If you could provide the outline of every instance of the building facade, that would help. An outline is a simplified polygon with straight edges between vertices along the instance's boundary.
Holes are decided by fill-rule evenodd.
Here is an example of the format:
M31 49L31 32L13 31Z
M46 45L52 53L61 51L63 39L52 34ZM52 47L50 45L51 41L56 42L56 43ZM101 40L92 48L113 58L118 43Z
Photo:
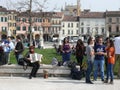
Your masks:
M100 35L104 35L105 33L105 13L103 12L97 12L83 11L80 16L79 23L79 31L80 29L79 33L81 37L84 37L84 39L87 39L88 35L92 35L92 33L95 33L95 36Z
M120 11L106 11L106 30L108 30L108 31L111 36L120 35Z
M5 39L6 39L7 35L8 25L8 13L7 9L2 7L1 5L0 7L0 40Z
M61 28L63 37L69 36L69 37L73 36L71 37L75 36L78 36L79 35L78 30L79 29L78 25L79 21L78 22L78 17L74 16L64 16L64 17L61 24Z

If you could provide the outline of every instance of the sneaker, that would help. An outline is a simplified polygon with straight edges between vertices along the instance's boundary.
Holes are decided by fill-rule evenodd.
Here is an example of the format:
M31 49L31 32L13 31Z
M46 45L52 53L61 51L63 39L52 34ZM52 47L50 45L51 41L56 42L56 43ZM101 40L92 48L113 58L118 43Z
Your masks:
M104 79L100 80L104 83Z
M109 84L113 84L113 80L111 80Z
M113 81L110 81L110 84L114 84Z
M29 79L32 79L32 76L29 76Z
M108 80L105 80L104 83L108 83Z

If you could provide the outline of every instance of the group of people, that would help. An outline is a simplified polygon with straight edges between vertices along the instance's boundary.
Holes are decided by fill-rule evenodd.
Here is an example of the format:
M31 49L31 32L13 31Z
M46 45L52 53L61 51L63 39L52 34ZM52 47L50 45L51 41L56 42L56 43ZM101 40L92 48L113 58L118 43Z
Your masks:
M113 84L114 75L113 70L115 66L114 63L115 65L116 61L119 61L120 63L120 52L119 54L120 50L119 43L120 42L120 38L116 37L113 41L111 38L107 38L105 42L103 41L103 37L99 36L95 39L93 37L89 37L87 42L87 46L86 47L81 39L78 40L76 45L75 48L75 53L78 65L80 65L81 68L83 63L84 57L85 56L87 56L87 62L86 62L87 64L86 77L85 81L86 83L93 84L93 83L90 78L91 77L91 73L93 70L93 80L96 81L97 79L97 77L100 73L101 79L101 81L105 83L109 83L108 82L110 78L110 84ZM61 47L62 54L62 58L63 62L70 61L71 51L71 47L69 43L69 39L68 38L64 38L62 48ZM104 63L106 67L106 78L105 80L104 73ZM120 76L120 69L119 67L118 76Z
M2 65L6 64L10 64L10 52L13 51L14 51L15 59L16 57L17 64L19 64L20 58L24 58L20 56L23 56L23 54L22 54L24 50L24 46L22 42L20 37L18 36L16 37L16 41L14 44L13 41L12 42L11 37L9 37L1 43L1 48L0 57L0 61ZM30 46L29 49L29 51L25 54L24 59L25 61L28 65L33 67L31 72L29 76L29 79L32 79L32 77L36 77L36 74L40 66L39 61L34 62L30 62L32 61L30 57L30 54L34 54L35 53L34 50L35 47L34 46ZM3 52L2 50L3 48Z

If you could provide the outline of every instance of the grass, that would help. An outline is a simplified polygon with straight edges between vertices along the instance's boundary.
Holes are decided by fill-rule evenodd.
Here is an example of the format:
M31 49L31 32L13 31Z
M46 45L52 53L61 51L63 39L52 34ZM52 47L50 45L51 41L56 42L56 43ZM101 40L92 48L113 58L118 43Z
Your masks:
M53 56L54 57L55 57L59 60L57 61L61 61L62 60L62 56L61 55L56 53L55 49L35 49L35 52L38 53L42 54L43 56L42 63L45 64L51 64ZM16 64L16 60L15 57L14 52L11 52L10 57L10 62ZM117 63L114 70L114 72L116 75L118 70L119 64L118 63ZM75 55L71 55L71 59L72 61L76 61ZM25 49L25 52L24 50L23 55L25 55L25 54L28 50L29 49ZM86 62L86 56L83 61L84 62Z
M51 64L53 56L54 58L55 56L58 60L59 61L63 60L62 59L62 56L61 55L56 53L55 49L51 48L53 49L37 49L36 47L35 52L38 53L39 53L43 55L42 63L47 64ZM15 57L14 52L11 52L10 55L10 62L16 64L16 60ZM76 61L76 59L74 55L71 55L71 60ZM24 56L25 54L28 50L29 49L25 49L23 53Z

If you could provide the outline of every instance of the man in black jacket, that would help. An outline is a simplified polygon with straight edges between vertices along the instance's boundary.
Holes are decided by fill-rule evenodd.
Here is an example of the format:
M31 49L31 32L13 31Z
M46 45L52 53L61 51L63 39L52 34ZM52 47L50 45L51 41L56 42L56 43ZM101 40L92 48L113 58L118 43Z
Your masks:
M22 42L21 41L20 37L18 36L17 35L16 40L17 42L15 48L15 56L18 64L19 60L20 56L21 56L23 51L24 51L24 47Z

